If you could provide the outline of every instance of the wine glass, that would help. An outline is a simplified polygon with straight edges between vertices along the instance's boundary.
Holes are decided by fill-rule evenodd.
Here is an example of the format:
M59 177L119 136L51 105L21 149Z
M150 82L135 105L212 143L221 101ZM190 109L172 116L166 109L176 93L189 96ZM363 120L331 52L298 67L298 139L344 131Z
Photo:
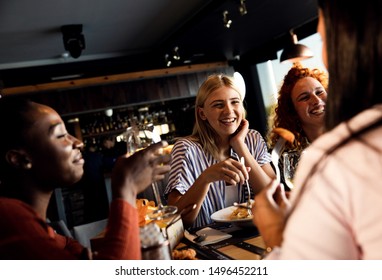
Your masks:
M134 126L133 128L132 126L127 128L125 134L125 138L127 147L127 156L131 156L133 154L137 151L141 149L142 147L141 141L139 137L139 132L138 128Z
M293 152L284 152L283 155L283 170L284 180L287 186L291 189L295 188L294 187L293 181L295 173L301 154L300 152L295 151Z
M154 143L160 142L161 138L159 134L154 129L154 125L151 123L147 124L142 124L137 126L129 127L126 132L127 154L130 155L139 150L147 147ZM154 196L157 203L157 209L147 214L147 219L157 221L162 220L167 220L174 216L178 210L177 206L163 205L159 189L158 182L154 181L151 185Z

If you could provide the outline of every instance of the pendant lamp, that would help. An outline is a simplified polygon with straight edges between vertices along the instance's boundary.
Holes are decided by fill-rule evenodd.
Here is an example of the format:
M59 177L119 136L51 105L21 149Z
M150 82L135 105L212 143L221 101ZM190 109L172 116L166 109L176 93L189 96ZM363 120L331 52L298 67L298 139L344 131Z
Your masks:
M306 46L302 44L298 44L298 42L297 35L292 31L290 31L290 37L291 41L290 42L284 49L281 55L280 60L281 63L287 62L291 62L293 63L306 59L313 57L313 52Z

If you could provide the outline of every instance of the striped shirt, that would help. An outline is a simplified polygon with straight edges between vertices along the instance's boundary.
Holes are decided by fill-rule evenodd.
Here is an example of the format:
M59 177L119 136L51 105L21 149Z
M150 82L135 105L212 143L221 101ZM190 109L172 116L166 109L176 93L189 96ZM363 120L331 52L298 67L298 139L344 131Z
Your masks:
M164 193L167 195L176 188L183 196L204 170L218 162L212 155L204 150L200 144L190 140L182 138L175 143L171 153L172 155L171 168L168 183ZM232 205L225 205L226 196L225 188L227 184L223 181L215 181L210 184L209 190L202 205L199 213L192 227L197 227L212 223L210 216L215 212ZM255 130L250 129L245 139L245 143L248 147L250 152L258 163L261 166L270 162L271 158L264 140L260 133ZM247 201L247 192L245 187L241 186L238 189L239 202L243 202ZM238 155L231 148L231 157L238 160Z

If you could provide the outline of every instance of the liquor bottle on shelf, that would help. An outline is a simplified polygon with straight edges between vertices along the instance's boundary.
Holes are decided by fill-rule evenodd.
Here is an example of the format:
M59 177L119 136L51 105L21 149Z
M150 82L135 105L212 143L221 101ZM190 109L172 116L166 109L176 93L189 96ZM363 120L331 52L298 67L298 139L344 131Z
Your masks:
M168 109L167 114L168 118L169 132L173 134L174 133L176 132L176 128L174 123L173 120L173 111L170 109Z
M86 113L79 116L80 128L80 134L82 134L83 140L95 138L98 142L106 136L114 136L118 139L124 139L120 137L128 127L136 125L153 124L155 132L159 134L162 139L171 143L175 137L187 135L191 133L194 122L194 98L186 98L184 99L165 101L159 101L156 103L151 103L140 105L132 105L117 109L113 108L113 114L107 116L106 111L111 109L101 109L96 112Z
M169 127L167 118L166 113L165 111L160 111L159 113L159 117L158 122L160 123L161 129L161 135L164 135L169 133Z
M161 126L161 124L159 122L159 114L158 112L154 112L153 114L153 118L152 120L154 127L154 132L159 135L162 135Z

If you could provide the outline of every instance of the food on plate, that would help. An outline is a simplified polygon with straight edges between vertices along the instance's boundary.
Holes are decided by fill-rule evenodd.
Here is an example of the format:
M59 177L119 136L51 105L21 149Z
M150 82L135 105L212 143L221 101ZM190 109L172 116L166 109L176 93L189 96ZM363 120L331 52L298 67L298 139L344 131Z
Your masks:
M294 134L290 131L284 128L279 127L275 127L272 132L277 134L281 137L285 139L287 141L291 143L293 143L295 139L295 138Z
M215 222L222 223L231 223L236 225L239 227L254 227L253 218L253 216L250 209L249 210L244 207L230 206L231 207L224 208L220 210L219 210L211 215L211 219ZM245 203L240 204L244 206L247 204ZM253 206L254 201L251 201L251 202ZM246 212L241 212L241 211L245 211Z
M243 219L251 217L251 211L247 211L250 209L240 207L236 207L232 213L230 214L229 219L232 220Z
M173 260L197 260L196 256L196 252L194 249L190 248L189 249L177 250L173 250L172 255Z

